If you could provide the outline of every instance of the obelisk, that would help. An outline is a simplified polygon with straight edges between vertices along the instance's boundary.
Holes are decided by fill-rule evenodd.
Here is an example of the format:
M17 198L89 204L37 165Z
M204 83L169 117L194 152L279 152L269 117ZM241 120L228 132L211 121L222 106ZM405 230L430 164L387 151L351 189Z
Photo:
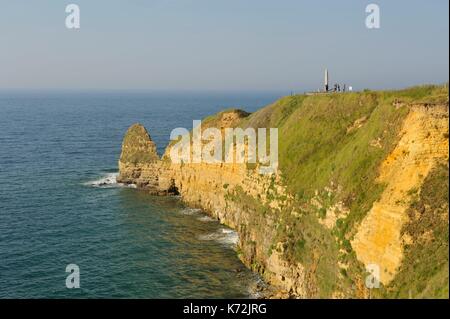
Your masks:
M325 69L325 73L324 86L324 91L327 92L328 92L329 88L329 82L328 73L328 69Z

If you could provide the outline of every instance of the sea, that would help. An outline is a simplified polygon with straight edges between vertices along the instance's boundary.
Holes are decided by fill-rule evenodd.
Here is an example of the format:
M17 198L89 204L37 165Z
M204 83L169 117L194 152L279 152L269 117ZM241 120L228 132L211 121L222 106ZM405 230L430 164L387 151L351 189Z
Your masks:
M235 232L198 210L186 207L179 197L157 197L116 182L122 139L128 127L137 122L146 126L161 155L169 140L171 130L180 127L192 129L192 122L227 108L236 107L252 112L274 101L284 94L275 92L192 92L38 91L0 91L0 298L251 298L258 297L254 287L261 284L261 278L244 267L237 256L236 245L238 237ZM68 288L74 277L79 278L79 287ZM80 272L71 273L74 264Z

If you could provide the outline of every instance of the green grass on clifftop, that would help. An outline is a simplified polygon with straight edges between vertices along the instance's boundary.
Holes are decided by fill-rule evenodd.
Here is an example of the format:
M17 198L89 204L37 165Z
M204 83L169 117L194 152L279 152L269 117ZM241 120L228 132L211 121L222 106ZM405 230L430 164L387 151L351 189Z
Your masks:
M445 103L448 99L448 88L444 86L421 86L399 91L350 93L309 96L301 95L283 98L277 102L253 114L242 122L242 126L261 127L279 127L279 154L280 168L289 190L296 195L299 201L309 201L315 193L333 185L339 185L328 205L341 200L352 209L351 220L360 220L384 187L375 183L379 165L395 146L402 122L408 112L407 103ZM406 105L399 107L394 105L397 100Z

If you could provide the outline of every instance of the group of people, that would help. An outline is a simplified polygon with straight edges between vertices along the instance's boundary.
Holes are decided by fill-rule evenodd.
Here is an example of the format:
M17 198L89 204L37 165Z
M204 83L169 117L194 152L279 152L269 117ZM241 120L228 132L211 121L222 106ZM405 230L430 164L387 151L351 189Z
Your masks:
M347 89L346 84L341 85L336 83L331 91L334 92L346 92Z

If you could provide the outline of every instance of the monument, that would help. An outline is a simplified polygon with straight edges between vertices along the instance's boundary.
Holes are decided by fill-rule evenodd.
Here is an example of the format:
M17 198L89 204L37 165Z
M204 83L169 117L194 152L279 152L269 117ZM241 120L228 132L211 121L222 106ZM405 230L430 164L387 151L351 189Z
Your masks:
M331 93L343 93L348 91L350 92L354 89L350 86L345 85L347 84L335 83L332 88L331 86L330 88L330 82L329 73L327 68L325 68L323 89L318 88L317 91L313 92L307 92L304 94L309 95L317 95Z

